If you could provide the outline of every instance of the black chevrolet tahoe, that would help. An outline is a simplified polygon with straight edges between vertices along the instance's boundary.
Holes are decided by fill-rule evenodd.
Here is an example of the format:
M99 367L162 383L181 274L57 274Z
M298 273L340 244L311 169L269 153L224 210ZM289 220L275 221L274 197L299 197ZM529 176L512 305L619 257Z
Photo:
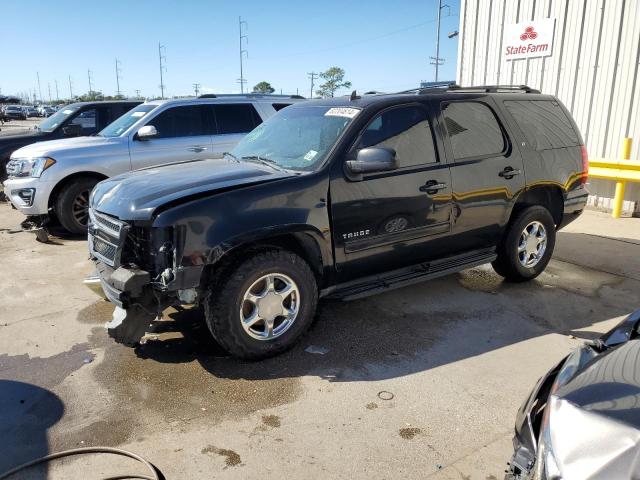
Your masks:
M6 167L12 153L19 148L38 142L72 137L92 135L98 132L119 117L142 102L138 101L100 101L98 102L80 102L61 107L57 112L44 120L34 129L17 133L4 133L0 135L0 182L7 180Z
M522 282L542 273L552 256L557 230L576 218L585 207L588 161L582 138L568 111L556 98L525 87L466 87L450 86L390 94L359 95L303 102L287 107L251 132L224 158L182 163L131 172L99 183L90 197L89 249L98 271L84 282L100 289L117 307L107 327L111 336L124 344L138 343L154 318L169 306L202 305L206 324L217 341L233 355L248 359L264 358L289 349L311 324L320 298L355 299L491 262L496 271L510 281Z

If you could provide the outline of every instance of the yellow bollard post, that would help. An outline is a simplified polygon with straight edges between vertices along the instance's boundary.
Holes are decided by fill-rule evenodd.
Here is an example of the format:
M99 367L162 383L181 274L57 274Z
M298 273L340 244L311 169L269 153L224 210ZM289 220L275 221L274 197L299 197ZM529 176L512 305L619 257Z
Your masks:
M626 182L622 181L618 181L615 188L614 205L612 215L613 218L620 218L622 210L625 192ZM629 160L631 154L632 138L626 138L623 140L622 157L623 160Z

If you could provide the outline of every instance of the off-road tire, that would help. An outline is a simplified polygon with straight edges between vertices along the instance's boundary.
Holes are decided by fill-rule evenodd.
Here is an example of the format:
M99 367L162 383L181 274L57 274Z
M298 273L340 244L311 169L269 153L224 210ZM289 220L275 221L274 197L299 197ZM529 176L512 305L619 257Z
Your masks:
M318 290L315 276L307 263L297 255L285 250L274 249L258 251L250 254L244 259L222 271L209 286L204 305L206 323L215 340L226 350L235 357L250 360L257 360L277 355L291 348L312 324L316 311L318 296ZM248 335L241 325L240 314L244 294L257 279L269 273L280 273L288 276L296 283L300 293L300 305L298 314L291 327L280 336L269 340L257 340Z
M100 180L93 178L76 178L61 188L55 202L55 212L63 228L72 234L77 235L87 234L87 225L79 222L74 215L73 207L74 203L79 196L88 191L89 193ZM86 199L88 202L88 195Z
M497 249L497 258L491 263L495 271L509 281L514 282L524 282L534 278L544 271L553 253L556 235L556 227L552 216L548 210L541 206L531 206L519 212L510 222L502 240ZM520 236L527 225L535 221L539 222L545 227L547 239L545 252L537 264L531 267L525 267L518 261L518 247Z

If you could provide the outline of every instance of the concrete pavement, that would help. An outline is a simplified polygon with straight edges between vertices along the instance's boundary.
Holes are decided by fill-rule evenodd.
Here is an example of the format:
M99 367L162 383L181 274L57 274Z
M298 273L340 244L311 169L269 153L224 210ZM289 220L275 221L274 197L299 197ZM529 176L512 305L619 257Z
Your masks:
M613 219L596 212L587 212L558 235L556 255L545 273L529 284L506 284L488 267L475 268L440 279L350 303L324 302L312 330L293 351L263 362L246 363L227 357L210 339L197 311L167 312L161 337L134 350L113 343L102 328L112 309L81 285L82 276L91 271L84 240L56 239L50 244L38 244L32 236L15 230L21 216L0 203L0 396L7 407L0 414L0 436L7 440L0 445L0 471L35 456L78 446L102 445L123 447L149 458L169 479L372 478L501 479L510 451L515 412L538 378L584 339L598 335L640 305L640 219ZM142 470L130 461L101 456L69 460L24 478L76 478L89 471L96 477ZM311 345L330 349L323 355L304 352Z

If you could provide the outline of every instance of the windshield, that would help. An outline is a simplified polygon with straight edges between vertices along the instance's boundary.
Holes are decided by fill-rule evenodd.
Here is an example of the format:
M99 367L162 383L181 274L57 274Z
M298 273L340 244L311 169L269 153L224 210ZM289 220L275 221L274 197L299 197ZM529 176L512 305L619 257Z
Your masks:
M125 132L135 123L143 117L149 112L156 108L159 105L149 104L142 104L129 111L104 128L98 135L105 137L116 137L121 135Z
M68 117L76 112L80 107L80 105L70 105L65 107L58 111L54 114L46 119L37 126L38 129L45 132L53 132L59 126L66 121Z
M333 108L325 106L292 106L282 110L248 134L231 152L236 158L252 161L266 161L283 168L297 170L313 170L323 161L346 127L359 112L357 108Z

